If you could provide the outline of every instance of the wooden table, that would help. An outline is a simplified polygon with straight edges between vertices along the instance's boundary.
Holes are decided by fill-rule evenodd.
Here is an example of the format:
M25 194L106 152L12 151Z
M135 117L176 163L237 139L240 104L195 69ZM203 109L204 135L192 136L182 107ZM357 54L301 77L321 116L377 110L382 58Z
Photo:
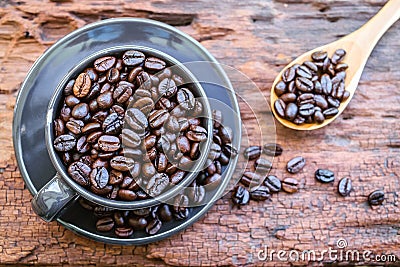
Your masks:
M370 250L376 254L389 253L400 256L400 212L398 199L400 191L400 63L400 22L396 23L383 37L370 57L355 96L344 114L328 127L311 132L298 132L276 125L278 140L285 148L283 156L275 158L272 173L282 178L289 176L284 170L285 163L292 157L302 154L308 162L303 172L294 176L303 182L299 193L291 195L284 193L274 195L271 202L254 202L239 209L233 207L228 197L219 200L204 218L186 230L164 241L144 246L128 246L106 245L77 236L55 222L45 223L34 214L30 205L31 195L25 187L17 167L12 144L11 129L14 104L20 85L32 64L47 48L64 35L88 23L107 18L125 16L150 18L168 23L191 35L199 41L221 62L237 68L255 81L267 98L274 78L281 68L304 51L332 41L357 29L378 11L386 0L335 0L331 1L283 0L214 1L166 0L132 1L115 0L79 1L1 0L0 5L0 202L0 263L27 264L31 263L84 265L90 264L141 265L212 265L275 264L270 262L262 262L257 259L257 251L267 246L269 250L298 250L316 249L317 253L330 247L334 250L338 239L343 238L349 243L347 249ZM337 179L334 185L320 185L312 176L317 167L326 167L335 171L338 178L349 176L353 179L354 190L348 198L340 197L336 191ZM387 193L384 205L372 209L366 202L367 194L376 189L382 189ZM293 264L303 264L308 261L301 261ZM243 118L248 117L244 109Z

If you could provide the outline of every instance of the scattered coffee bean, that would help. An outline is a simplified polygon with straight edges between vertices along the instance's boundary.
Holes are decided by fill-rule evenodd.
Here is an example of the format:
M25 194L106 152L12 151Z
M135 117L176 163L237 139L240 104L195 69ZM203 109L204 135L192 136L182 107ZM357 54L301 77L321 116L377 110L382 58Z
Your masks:
M381 205L383 202L385 198L385 193L381 190L378 190L374 191L368 196L368 200L370 205Z
M232 195L232 200L234 204L239 205L245 205L249 202L250 196L250 195L249 191L245 188L241 186L237 186L233 192Z
M299 156L296 157L290 160L287 164L287 171L293 174L300 172L304 167L306 163L306 161L303 157Z
M352 183L350 178L348 177L343 177L339 182L338 187L338 191L340 195L344 196L348 196L350 193L352 189Z
M264 201L271 198L270 191L268 187L264 186L260 186L256 188L252 190L251 190L250 194L250 198L257 201Z
M292 178L285 178L282 182L282 190L288 193L294 193L298 191L298 181L296 179Z
M318 169L315 173L315 178L319 181L323 183L329 183L334 181L335 177L334 173L332 171L325 169Z
M262 151L260 146L250 146L244 150L244 157L250 160L253 160L260 157Z
M272 143L268 144L265 144L263 147L263 153L270 156L280 156L282 154L283 150L282 146L278 144Z
M270 192L275 193L279 192L281 190L282 186L281 182L276 176L270 175L269 176L268 175L264 181L264 185L268 187L270 191Z

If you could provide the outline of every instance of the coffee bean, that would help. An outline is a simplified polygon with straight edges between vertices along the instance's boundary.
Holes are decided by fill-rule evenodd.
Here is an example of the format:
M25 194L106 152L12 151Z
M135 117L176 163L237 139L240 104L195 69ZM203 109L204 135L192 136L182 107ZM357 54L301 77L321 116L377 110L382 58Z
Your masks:
M244 150L244 157L250 160L253 160L260 157L262 151L260 146L250 146Z
M93 169L90 174L90 179L91 185L92 185L100 189L104 188L108 183L109 181L109 175L107 169L104 167L97 167Z
M287 92L286 87L287 87L285 82L283 81L279 81L275 86L275 93L278 97L286 93Z
M140 110L133 108L131 108L126 111L125 120L130 127L137 133L143 133L145 129L148 125L148 122L146 116Z
M114 90L113 95L113 99L114 99L119 103L123 103L127 101L132 94L134 85L128 82L122 81L118 84L120 85Z
M302 64L304 65L313 73L317 73L318 71L318 66L311 61L306 61Z
M150 70L153 71L160 71L166 67L166 63L162 60L158 58L152 57L150 57L146 59L144 65L145 68Z
M73 93L76 97L81 98L85 97L88 94L91 87L91 81L89 75L85 73L81 73L77 78L75 81L73 88Z
M280 156L282 154L283 150L282 146L278 144L272 143L268 143L263 146L263 153L270 156Z
M257 186L263 183L264 177L263 177L256 173L247 171L245 172L244 172L240 182L247 187L252 187Z
M168 186L169 180L169 176L164 173L157 173L150 179L146 187L147 194L153 197L160 195L166 188Z
M381 190L378 190L374 191L368 196L368 200L370 205L381 205L383 202L385 198L385 193Z
M260 172L265 174L266 173L272 168L272 162L267 159L260 157L255 161L255 165L256 171Z
M57 151L64 152L72 150L75 146L77 141L76 140L72 135L66 134L65 135L61 135L57 137L54 141L54 147Z
M222 176L220 174L216 173L212 175L207 177L206 178L203 184L203 185L207 187L207 191L210 190L214 190L220 184Z
M345 177L341 179L338 185L338 191L340 195L344 196L348 196L350 193L352 189L352 183L350 178L349 177Z
M339 110L337 108L331 107L333 108L329 108L323 111L323 114L325 118L329 118L334 117L337 113L338 115Z
M133 233L133 229L129 227L119 227L115 228L115 234L119 237L123 238L127 238L131 236Z
M346 54L346 51L343 49L337 49L334 53L334 55L332 57L332 62L333 64L337 64L342 61Z
M109 217L105 217L100 219L96 222L96 230L100 232L107 232L112 230L114 226L114 223L113 218Z
M158 91L159 95L164 97L169 98L175 95L176 94L178 89L176 84L174 80L170 78L166 78L162 80L161 81L158 86Z
M270 191L268 187L264 186L260 186L250 191L250 198L256 201L264 201L271 198Z
M207 138L207 130L200 126L192 125L189 127L189 131L186 133L186 137L191 141L196 142L202 142L206 140Z
M312 52L311 58L315 61L319 62L324 60L328 55L327 52L323 51L317 51L313 53Z
M156 218L149 222L147 226L146 227L146 233L150 234L148 235L153 235L155 234L161 229L162 223L159 219Z
M91 170L89 166L81 162L73 162L68 168L68 173L72 179L80 185L85 187L89 185L89 177Z
M138 109L145 114L149 114L154 108L154 104L153 100L149 97L144 97L135 101L133 105L130 107Z
M299 156L296 157L290 160L287 164L287 171L293 174L300 172L304 167L306 163L306 161L303 157Z
M128 171L134 165L134 161L133 159L122 156L115 156L110 160L110 164L113 169L120 171Z
M230 143L228 143L224 145L222 149L224 155L225 155L230 158L235 157L237 156L238 152L236 148L232 146L232 144Z
M334 98L330 96L329 97L328 95L327 100L330 106L337 108L340 106L340 102L339 100Z
M65 96L67 96L73 94L73 89L75 82L75 81L76 80L73 79L69 80L65 87L64 86L63 92Z
M274 175L270 175L266 177L263 184L267 187L269 188L270 192L275 193L280 191L282 187L281 181L275 176Z
M314 85L312 81L306 78L302 77L297 77L295 81L296 87L299 90L306 93L306 92L310 92L314 89Z
M293 93L287 93L283 94L280 98L282 100L287 104L291 102L295 102L297 97L297 95Z
M329 183L334 181L335 177L334 173L332 171L325 169L318 169L315 173L315 178L320 182L325 183Z
M109 69L106 75L107 79L108 82L112 83L116 83L118 82L120 78L120 74L119 70L115 68L111 68L110 71Z
M295 77L296 72L296 68L290 67L291 68L287 68L284 72L282 76L282 79L284 83L288 83L292 81Z
M298 191L298 181L296 179L292 178L285 178L282 182L282 190L288 193L294 193Z
M89 151L91 147L90 146L86 139L86 136L81 136L78 140L76 144L76 148L77 152L83 154Z
M76 97L73 95L68 95L65 99L65 104L70 107L72 108L81 102L80 101L77 97Z
M119 138L111 135L102 135L98 140L99 148L103 151L108 152L112 152L117 151L120 147L120 142Z
M141 138L138 134L133 131L129 129L126 128L122 130L122 144L128 147L136 148L137 147L141 144Z
M325 119L325 118L322 112L320 111L315 111L314 116L314 121L317 123L322 123Z
M167 110L154 110L149 114L149 118L148 119L150 127L154 129L161 127L168 120L170 115Z
M102 57L95 60L94 65L95 70L100 72L104 72L112 68L114 65L116 61L116 58L111 56L105 56L107 57Z
M308 66L302 65L300 66L296 69L296 74L300 77L306 78L307 79L311 79L312 77L311 71L306 67Z
M136 84L140 89L144 89L147 90L151 88L151 81L150 76L147 72L143 71L141 71L136 77Z
M145 58L145 56L142 52L133 50L129 50L124 53L122 57L123 63L128 66L135 66L140 64L144 62Z
M280 117L284 118L285 116L286 105L284 101L281 99L277 99L274 103L274 107L276 112Z
M239 205L244 205L248 204L250 197L250 195L247 189L241 186L239 186L235 188L235 189L232 193L232 200L234 204Z
M285 118L290 121L294 120L296 118L297 114L299 111L299 107L294 103L288 103L285 110ZM300 108L302 107L304 106L300 106Z
M196 100L193 94L189 89L185 88L182 88L177 91L177 97L176 97L179 104L184 110L191 110L194 108L195 104L195 100Z
M136 199L137 197L136 193L130 190L126 189L119 189L118 192L118 197L123 200L130 201L132 201Z
M298 111L301 116L306 117L311 116L313 115L315 110L314 109L314 105L312 104L304 104L299 107L299 111Z

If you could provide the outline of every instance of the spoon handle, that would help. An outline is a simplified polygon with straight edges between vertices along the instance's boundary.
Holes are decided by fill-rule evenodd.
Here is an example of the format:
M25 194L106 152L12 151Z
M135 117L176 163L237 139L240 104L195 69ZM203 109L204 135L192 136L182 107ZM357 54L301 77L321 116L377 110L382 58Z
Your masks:
M393 24L400 18L400 0L389 0L381 10L372 18L364 25L352 34L352 38L361 46L359 47L364 47L364 51L369 55L372 51L376 44L382 36L389 28Z

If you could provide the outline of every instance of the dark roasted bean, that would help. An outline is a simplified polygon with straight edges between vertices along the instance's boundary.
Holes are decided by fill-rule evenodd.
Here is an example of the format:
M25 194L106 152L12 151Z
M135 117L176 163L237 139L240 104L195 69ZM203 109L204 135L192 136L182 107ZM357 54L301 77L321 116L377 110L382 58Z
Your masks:
M275 86L275 93L278 97L286 93L286 83L283 81L279 81ZM216 127L218 127L217 125Z
M54 147L57 151L64 152L72 150L75 146L77 142L75 138L71 135L67 134L63 135L61 135L57 137L54 141Z
M112 230L114 226L114 222L113 218L109 217L105 217L100 219L96 222L96 230L100 232L107 232Z
M331 107L333 108L329 108L323 111L323 114L325 118L329 118L334 117L337 113L338 115L339 110L337 108Z
M131 236L133 233L133 229L129 227L119 227L115 228L115 234L119 237L123 238L127 238Z
M244 157L250 160L253 160L260 157L262 151L260 146L250 146L244 150Z
M248 204L250 197L250 195L247 189L241 186L239 186L235 188L235 189L232 193L232 200L234 204L239 205L244 205Z
M250 193L250 198L257 201L264 201L271 198L270 191L268 187L264 186L260 186L256 188L251 190Z
M290 121L294 120L296 117L299 111L299 107L294 103L288 103L285 110L285 118ZM300 106L300 108L302 107L304 106Z
M312 116L314 113L314 105L312 104L304 104L299 107L299 111L298 111L301 116L305 117Z
M377 191L373 191L368 197L368 200L370 205L381 205L383 202L385 198L385 194L384 191L380 190L375 190Z
M149 235L153 235L155 234L161 229L162 223L159 219L156 218L149 222L147 226L146 227L146 231Z
M85 97L88 94L92 84L90 79L89 75L85 73L81 73L77 78L75 81L73 88L73 93L76 97L81 98Z
M315 178L319 181L323 183L329 183L334 181L335 177L334 173L332 171L325 169L318 169L315 173Z
M134 160L133 159L122 156L115 156L110 160L110 164L113 169L120 171L127 171L131 168L132 168L134 164Z
M299 77L303 77L307 79L311 79L312 77L311 71L306 67L308 66L302 65L300 66L296 69L296 73Z
M288 193L294 193L298 191L298 181L296 179L292 178L285 178L282 182L282 190Z
M263 146L263 153L270 156L280 156L282 154L283 150L282 146L278 144L272 143L268 143Z
M278 192L280 191L282 187L281 182L277 177L273 175L268 175L264 181L264 185L269 188L270 192Z
M296 157L290 160L287 164L287 171L294 174L300 172L304 167L306 163L306 161L303 157L299 156Z
M142 52L134 50L129 50L124 53L122 57L123 63L128 66L135 66L140 64L144 62L145 58L145 56Z
M316 62L322 61L328 56L327 52L323 51L319 51L312 53L311 57L314 61L318 61Z
M296 72L296 68L290 67L286 69L283 74L282 77L283 82L288 83L292 81L295 77Z
M89 177L91 170L89 166L81 162L73 162L68 168L68 172L72 179L80 185L85 187L89 185Z
M345 177L341 179L338 185L338 191L340 195L344 196L348 196L350 193L352 189L352 183L350 178L349 177Z
M93 169L90 174L90 179L91 185L96 187L100 189L102 189L108 184L109 180L109 175L107 169L104 167L97 167Z
M146 187L147 194L153 197L160 195L162 191L164 191L168 185L169 181L169 176L164 173L157 173L150 179Z
M302 77L297 77L295 81L296 87L299 90L303 92L310 92L314 89L314 85L312 81L306 78Z
M256 171L260 172L264 174L268 172L271 168L272 166L272 162L265 158L261 157L255 161L255 165Z
M240 182L247 187L252 187L257 186L263 183L264 177L263 177L256 173L247 171L248 172L244 172Z
M287 103L294 102L296 101L297 95L293 93L287 93L283 94L280 98L282 100L287 104Z

